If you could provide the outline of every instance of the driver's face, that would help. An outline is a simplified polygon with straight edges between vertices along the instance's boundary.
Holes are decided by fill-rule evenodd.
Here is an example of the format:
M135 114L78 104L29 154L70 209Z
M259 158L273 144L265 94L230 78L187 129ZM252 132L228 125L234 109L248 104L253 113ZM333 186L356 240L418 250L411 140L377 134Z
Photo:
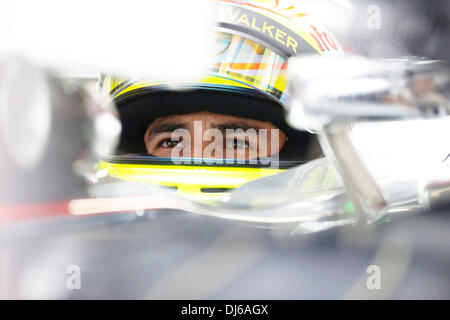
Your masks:
M159 118L153 121L149 126L144 136L147 153L154 156L165 157L172 157L176 151L177 156L201 158L214 158L252 159L270 156L279 152L285 143L286 135L271 123L245 118L208 112L200 112L181 115L172 115Z

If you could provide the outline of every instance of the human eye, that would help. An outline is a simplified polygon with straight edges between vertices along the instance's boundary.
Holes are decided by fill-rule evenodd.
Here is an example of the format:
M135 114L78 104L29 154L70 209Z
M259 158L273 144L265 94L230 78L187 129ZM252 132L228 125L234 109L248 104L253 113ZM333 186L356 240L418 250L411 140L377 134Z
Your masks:
M159 147L166 148L172 148L177 147L180 143L181 145L182 139L167 138L162 140L161 140L158 145Z
M250 147L249 143L246 141L242 139L233 138L235 139L227 139L226 144L226 148L233 149L249 149Z

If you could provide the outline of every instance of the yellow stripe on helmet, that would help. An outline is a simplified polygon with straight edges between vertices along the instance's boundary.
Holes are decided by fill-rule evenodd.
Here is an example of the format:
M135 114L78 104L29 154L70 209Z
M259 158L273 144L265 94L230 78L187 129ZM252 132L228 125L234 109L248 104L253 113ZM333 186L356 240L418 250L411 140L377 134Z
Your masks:
M144 182L169 187L176 187L178 193L193 196L198 199L208 199L222 197L225 192L210 193L204 189L213 188L234 189L250 181L260 178L269 176L283 171L283 169L264 168L230 167L191 166L140 164L112 163L100 161L97 166L97 170L106 170L108 176L131 182Z

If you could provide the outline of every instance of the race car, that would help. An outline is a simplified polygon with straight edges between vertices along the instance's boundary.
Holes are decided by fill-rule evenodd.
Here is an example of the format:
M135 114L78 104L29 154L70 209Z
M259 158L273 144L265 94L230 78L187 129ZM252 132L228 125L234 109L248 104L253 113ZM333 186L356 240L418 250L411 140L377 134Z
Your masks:
M382 59L350 53L347 44L297 1L245 1L219 0L217 6L214 48L207 73L191 82L168 81L106 70L97 80L68 77L15 57L0 63L0 148L2 153L0 191L0 244L8 273L0 287L6 297L45 298L137 297L142 298L363 298L448 297L447 239L449 186L449 151L447 146L450 78L447 64L429 57ZM367 286L366 275L381 269L384 281ZM192 48L180 46L178 56L185 56ZM73 278L77 271L82 273L81 288ZM162 49L164 44L151 44Z

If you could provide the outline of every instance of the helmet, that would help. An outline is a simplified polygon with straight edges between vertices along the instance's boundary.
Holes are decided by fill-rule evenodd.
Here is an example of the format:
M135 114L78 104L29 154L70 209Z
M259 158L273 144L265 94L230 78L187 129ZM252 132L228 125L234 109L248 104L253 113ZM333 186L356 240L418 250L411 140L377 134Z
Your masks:
M151 182L175 189L179 192L202 198L221 197L228 191L254 179L274 174L286 168L316 158L321 153L314 135L292 129L284 120L284 111L290 101L286 91L288 82L286 70L289 57L301 54L338 54L343 51L336 39L323 27L289 1L249 1L219 0L216 45L216 50L209 73L197 82L178 85L188 90L173 90L167 85L157 81L125 79L109 76L101 76L101 89L106 91L118 108L122 124L121 140L117 152L100 163L99 168L108 170L109 176L127 180ZM149 124L171 115L186 115L206 112L218 115L256 120L262 123L269 123L282 132L283 139L282 146L261 157L269 161L219 161L200 156L201 161L185 161L174 163L173 157L157 156L150 152L144 138L149 133Z

